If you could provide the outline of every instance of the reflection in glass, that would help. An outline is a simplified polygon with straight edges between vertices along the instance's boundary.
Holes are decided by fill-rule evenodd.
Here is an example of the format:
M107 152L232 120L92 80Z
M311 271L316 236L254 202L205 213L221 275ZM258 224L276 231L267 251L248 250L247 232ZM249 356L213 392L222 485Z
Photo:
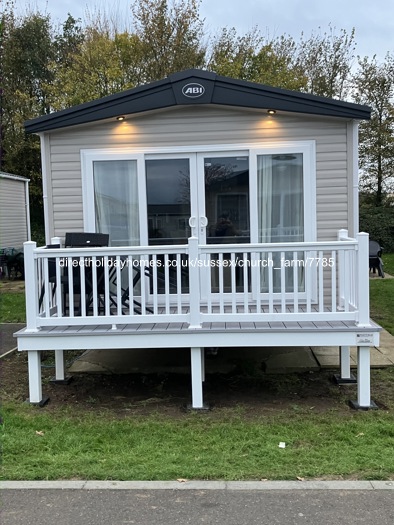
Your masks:
M190 234L189 219L191 214L190 207L190 178L189 159L164 159L146 160L146 178L149 245L170 244L185 244Z
M207 244L224 243L233 243L250 242L249 211L249 157L206 157L204 161L205 195L206 216L208 220L207 239Z

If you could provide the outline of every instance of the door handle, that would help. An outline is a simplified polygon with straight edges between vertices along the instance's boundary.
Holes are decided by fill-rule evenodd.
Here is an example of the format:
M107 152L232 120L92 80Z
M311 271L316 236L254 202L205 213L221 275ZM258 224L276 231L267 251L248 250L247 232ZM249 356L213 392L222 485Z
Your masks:
M201 216L200 219L200 226L202 227L206 227L208 225L208 221L207 217L203 216Z
M190 228L195 228L196 226L196 218L195 216L191 216L189 219L189 224Z

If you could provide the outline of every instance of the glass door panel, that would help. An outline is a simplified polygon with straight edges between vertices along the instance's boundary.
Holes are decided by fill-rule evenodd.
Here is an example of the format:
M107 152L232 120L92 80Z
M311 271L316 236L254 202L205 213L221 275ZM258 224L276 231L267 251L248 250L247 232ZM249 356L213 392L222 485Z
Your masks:
M248 155L242 155L204 156L204 192L205 214L207 219L206 244L227 244L250 243L249 202L249 160ZM231 254L223 254L223 267L219 269L220 263L218 255L212 255L217 261L210 271L211 292L216 293L220 291L220 283L222 279L223 291L227 293L233 291L231 266L228 265ZM237 292L243 291L244 281L242 268L235 268L235 287ZM244 255L235 253L235 257L241 260Z
M160 158L160 159L145 160L146 176L147 202L148 236L149 245L186 244L190 234L189 219L191 215L190 186L190 158Z
M249 208L249 160L247 156L235 157L211 157L205 156L204 162L205 206L205 214L208 220L207 233L207 244L228 243L250 243Z
M191 157L169 156L146 159L145 165L147 200L148 245L172 245L187 244L191 231L189 224L189 220L191 216L191 189L190 185L191 169ZM180 258L181 268L177 268L175 256L171 256L166 260L164 255L157 257L156 286L159 294L165 294L166 285L170 295L176 295L178 290L178 276L180 271L182 293L189 293L189 280L186 254ZM150 278L150 292L153 293L153 278ZM164 268L166 264L169 265L167 278Z

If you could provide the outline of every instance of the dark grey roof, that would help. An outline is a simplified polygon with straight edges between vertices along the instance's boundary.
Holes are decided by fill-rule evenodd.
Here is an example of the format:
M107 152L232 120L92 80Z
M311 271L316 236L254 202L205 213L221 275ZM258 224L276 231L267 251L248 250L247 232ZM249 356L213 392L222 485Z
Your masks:
M293 91L276 88L246 81L232 79L201 70L187 70L170 75L165 79L135 88L31 120L25 122L25 130L30 133L46 131L111 118L179 105L210 104L291 112L351 119L369 119L371 111L369 107Z

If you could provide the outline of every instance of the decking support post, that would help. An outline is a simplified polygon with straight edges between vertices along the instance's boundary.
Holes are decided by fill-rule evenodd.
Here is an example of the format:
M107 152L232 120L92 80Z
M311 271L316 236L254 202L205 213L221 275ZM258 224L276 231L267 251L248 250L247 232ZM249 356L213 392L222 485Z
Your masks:
M358 382L355 377L351 372L350 363L350 346L340 346L339 350L340 364L340 374L334 374L334 381L338 384L350 384Z
M350 347L348 346L341 346L340 349L340 370L341 378L346 379L350 379L351 372L350 369Z
M36 268L34 257L34 251L36 248L36 243L32 241L28 241L24 243L24 257L25 279L25 291L26 313L26 331L31 332L37 332L38 330L37 324L38 310L38 304Z
M203 359L204 349L200 347L191 347L191 370L192 392L192 403L190 408L199 410L208 408L203 402Z
M188 239L189 275L189 286L190 308L190 321L189 328L201 328L200 309L200 269L197 264L199 255L198 244L198 237L191 237Z
M358 326L370 326L369 307L369 235L366 233L357 233L358 249L358 255L357 280L358 302L359 317L358 318Z
M60 349L56 350L55 351L55 380L58 380L63 381L65 378L65 369L64 354L64 350Z
M29 402L40 406L44 406L48 402L49 398L43 397L42 392L41 367L41 351L32 351L31 349L28 353L28 364L29 386Z
M370 393L370 347L366 346L359 346L357 349L357 371L358 369L357 378L357 401L350 401L350 405L352 408L364 410L377 408L376 404L371 400Z
M51 378L51 383L60 384L68 384L72 381L73 377L71 376L66 376L65 371L65 366L64 349L55 349L55 377Z

